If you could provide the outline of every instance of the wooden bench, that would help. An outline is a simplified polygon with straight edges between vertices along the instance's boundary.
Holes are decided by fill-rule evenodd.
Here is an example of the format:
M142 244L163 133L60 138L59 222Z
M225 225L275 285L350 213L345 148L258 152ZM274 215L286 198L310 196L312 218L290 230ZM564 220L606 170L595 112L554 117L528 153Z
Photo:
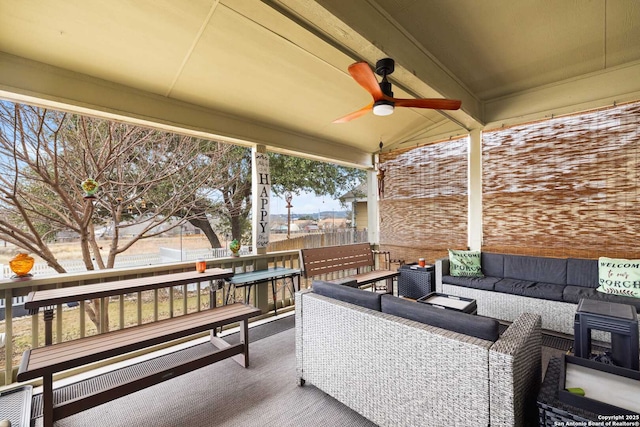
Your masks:
M348 280L356 280L358 287L365 287L381 281L386 281L386 292L391 293L393 289L393 279L398 276L400 272L387 269L376 269L374 254L368 242L356 244L303 249L300 250L300 263L305 278L323 278L336 273L341 273L345 275L338 279L327 280L338 283Z
M260 309L240 303L219 307L83 338L28 350L23 355L17 377L17 381L25 381L43 377L42 407L45 427L52 427L55 421L72 415L91 407L99 405L226 358L232 358L244 367L249 367L248 328L248 319L261 313ZM160 356L155 359L164 358L161 362L149 365L134 375L127 374L89 391L84 390L81 396L68 396L53 389L53 374L146 348L191 336L205 331L211 331L210 340L196 351L184 351L172 353L170 357ZM30 294L27 303L36 314L38 307L50 308L54 304L97 296L106 297L142 287L148 289L192 281L229 278L231 273L218 269L211 269L205 274L182 273L109 283L39 291ZM214 334L217 328L236 323L240 323L240 343L231 345Z

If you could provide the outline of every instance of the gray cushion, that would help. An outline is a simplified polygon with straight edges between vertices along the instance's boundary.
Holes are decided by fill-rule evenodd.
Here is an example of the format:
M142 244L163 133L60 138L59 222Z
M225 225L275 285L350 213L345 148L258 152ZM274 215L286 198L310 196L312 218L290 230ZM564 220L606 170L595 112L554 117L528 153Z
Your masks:
M598 287L599 278L598 271L598 259L581 259L569 258L567 261L567 284L569 285L593 288Z
M448 310L437 308L424 304L403 299L398 298L387 294L381 297L382 311L386 313L456 332L486 340L496 342L499 336L499 322L495 319Z
M577 304L581 298L593 299L606 301L623 304L631 305L635 307L637 312L640 313L640 299L636 298L610 294L599 292L594 289L580 286L566 286L563 293L563 298L565 302L575 303Z
M323 281L315 280L312 284L313 291L318 294L374 310L379 311L381 310L380 295L375 292L367 291L338 284Z
M597 299L596 295L598 292L594 289L581 286L575 286L569 285L565 287L563 294L563 300L566 302L575 303L577 304L581 298L586 298Z
M551 283L537 283L529 280L507 279L501 279L495 286L496 291L505 293L506 294L521 295L526 297L546 299L557 301L563 301L562 296L562 292L566 286L560 285L555 285Z
M538 282L531 286L525 288L522 295L529 297L551 300L558 301L563 301L563 292L566 285L559 285L555 284L543 283Z
M486 276L481 278L477 277L460 277L450 276L442 276L442 283L457 285L477 289L493 291L495 283L502 279L499 277L490 277Z
M500 278L504 277L504 254L487 253L483 252L481 254L481 264L482 270L485 276L499 277Z
M544 283L540 283L524 280L513 279L505 278L496 283L495 288L496 291L506 293L536 298L559 301L563 301L563 291L566 286Z
M495 291L512 294L519 295L524 295L524 291L526 288L534 286L535 282L527 280L514 279L508 278L504 278L496 283L494 287Z
M527 280L529 281L564 285L566 284L567 264L567 260L565 259L525 256L511 255L504 255L504 277L507 278Z

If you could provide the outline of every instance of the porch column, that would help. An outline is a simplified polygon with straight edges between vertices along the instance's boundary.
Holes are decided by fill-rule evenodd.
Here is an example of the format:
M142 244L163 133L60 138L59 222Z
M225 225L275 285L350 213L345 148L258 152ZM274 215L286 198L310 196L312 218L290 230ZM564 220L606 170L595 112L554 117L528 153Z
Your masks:
M253 255L265 255L267 252L267 246L269 242L270 226L270 194L271 176L269 168L269 159L264 145L255 145L252 150L252 227ZM255 286L256 306L266 313L268 308L269 282L263 282ZM268 265L265 258L255 259L255 266L256 270L268 269Z
M482 134L481 129L475 129L470 132L469 136L468 179L468 245L471 250L480 250L482 245Z
M377 174L375 170L367 170L367 203L368 225L368 242L375 245L379 245L379 233L380 229L379 216L378 185Z

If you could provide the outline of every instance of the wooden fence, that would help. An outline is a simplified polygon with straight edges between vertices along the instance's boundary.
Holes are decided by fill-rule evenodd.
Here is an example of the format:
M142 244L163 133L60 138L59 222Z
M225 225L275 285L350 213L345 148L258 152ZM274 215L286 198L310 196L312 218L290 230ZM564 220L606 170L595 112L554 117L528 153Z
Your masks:
M293 237L289 239L272 242L269 243L267 252L271 252L293 250L305 248L311 248L341 245L356 243L368 242L368 236L367 231L359 230L345 230L331 233L314 233Z

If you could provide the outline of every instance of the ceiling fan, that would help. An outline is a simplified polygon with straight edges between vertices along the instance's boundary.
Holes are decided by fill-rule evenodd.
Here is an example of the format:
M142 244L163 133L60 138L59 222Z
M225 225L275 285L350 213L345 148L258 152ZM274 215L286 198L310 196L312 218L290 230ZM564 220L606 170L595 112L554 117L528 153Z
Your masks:
M333 121L333 123L344 123L360 117L372 110L375 115L384 116L392 114L395 107L403 107L422 108L444 110L455 110L459 109L462 101L439 98L421 99L401 99L393 97L392 87L391 83L387 81L387 76L393 73L395 65L394 59L389 58L385 58L377 61L375 70L376 74L382 76L382 81L378 82L370 66L365 62L357 62L349 66L348 71L354 79L359 84L372 95L373 99L371 103L364 107L347 115Z

